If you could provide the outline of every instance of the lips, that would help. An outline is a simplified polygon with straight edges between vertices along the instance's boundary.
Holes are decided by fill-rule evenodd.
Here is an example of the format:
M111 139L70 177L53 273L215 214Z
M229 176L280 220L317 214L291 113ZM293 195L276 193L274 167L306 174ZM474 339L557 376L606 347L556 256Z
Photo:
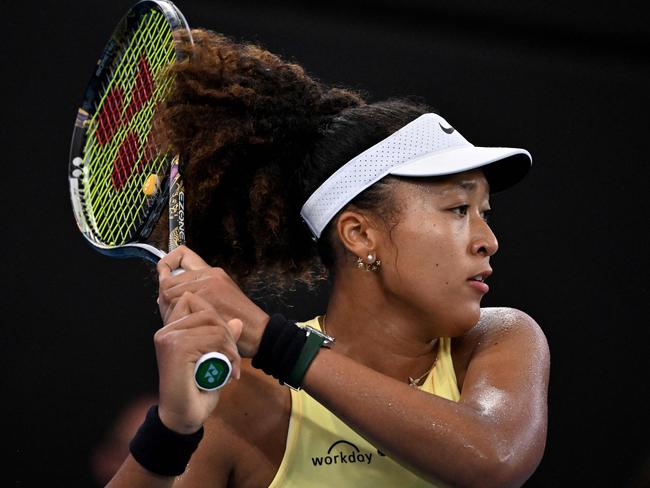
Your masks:
M468 278L468 280L473 281L484 282L492 273L493 272L491 268L488 268L475 274Z
M489 291L489 286L484 281L492 274L492 270L489 268L472 275L467 280L472 288L480 294L483 295Z

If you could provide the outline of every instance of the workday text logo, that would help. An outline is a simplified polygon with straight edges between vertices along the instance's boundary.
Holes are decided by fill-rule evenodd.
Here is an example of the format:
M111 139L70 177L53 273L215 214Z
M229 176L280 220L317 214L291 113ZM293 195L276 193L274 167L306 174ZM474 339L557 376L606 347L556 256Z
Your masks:
M373 453L365 452L361 451L357 446L350 442L345 440L339 440L332 444L327 451L326 455L313 457L311 458L314 467L348 464L370 464L373 460Z

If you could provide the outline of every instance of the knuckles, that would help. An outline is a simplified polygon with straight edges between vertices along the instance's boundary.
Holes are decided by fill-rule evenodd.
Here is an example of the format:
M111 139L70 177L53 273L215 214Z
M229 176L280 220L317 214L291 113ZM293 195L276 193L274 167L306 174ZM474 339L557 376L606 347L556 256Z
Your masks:
M207 273L207 278L208 284L213 286L220 287L228 282L228 276L224 269L219 267L212 267Z
M173 330L166 330L164 328L157 331L154 335L154 343L156 350L163 351L181 351L187 348L191 341L192 343L197 336L189 334L189 329ZM204 325L215 325L211 329L209 333L206 333L202 341L206 345L211 345L220 349L227 349L232 352L237 350L230 332L225 327L207 323Z
M163 328L157 331L154 335L154 342L156 349L169 350L177 349L179 345L179 336L178 331L168 331Z
M168 303L172 303L177 301L177 298L171 293L169 288L161 285L159 288L159 295L164 301Z

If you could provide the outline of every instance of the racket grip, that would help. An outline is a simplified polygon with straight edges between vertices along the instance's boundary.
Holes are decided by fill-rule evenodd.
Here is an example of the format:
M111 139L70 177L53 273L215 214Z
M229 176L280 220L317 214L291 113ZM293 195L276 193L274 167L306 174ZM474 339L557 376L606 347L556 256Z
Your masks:
M219 389L229 382L232 371L232 366L229 360L224 354L216 352L211 352L202 355L196 363L194 371L194 377L195 383L200 390L207 391L214 391Z

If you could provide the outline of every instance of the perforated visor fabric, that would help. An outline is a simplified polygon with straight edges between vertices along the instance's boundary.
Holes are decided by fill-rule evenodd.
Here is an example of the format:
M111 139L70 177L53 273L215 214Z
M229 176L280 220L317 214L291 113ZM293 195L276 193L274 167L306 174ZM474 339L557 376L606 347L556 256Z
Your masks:
M362 191L389 174L414 177L438 176L452 174L488 165L509 158L509 164L501 164L493 174L498 177L494 189L503 189L523 177L532 163L530 154L523 149L474 147L443 118L436 114L424 114L351 160L340 168L313 193L302 208L301 215L315 236L319 237L327 223L349 202Z

